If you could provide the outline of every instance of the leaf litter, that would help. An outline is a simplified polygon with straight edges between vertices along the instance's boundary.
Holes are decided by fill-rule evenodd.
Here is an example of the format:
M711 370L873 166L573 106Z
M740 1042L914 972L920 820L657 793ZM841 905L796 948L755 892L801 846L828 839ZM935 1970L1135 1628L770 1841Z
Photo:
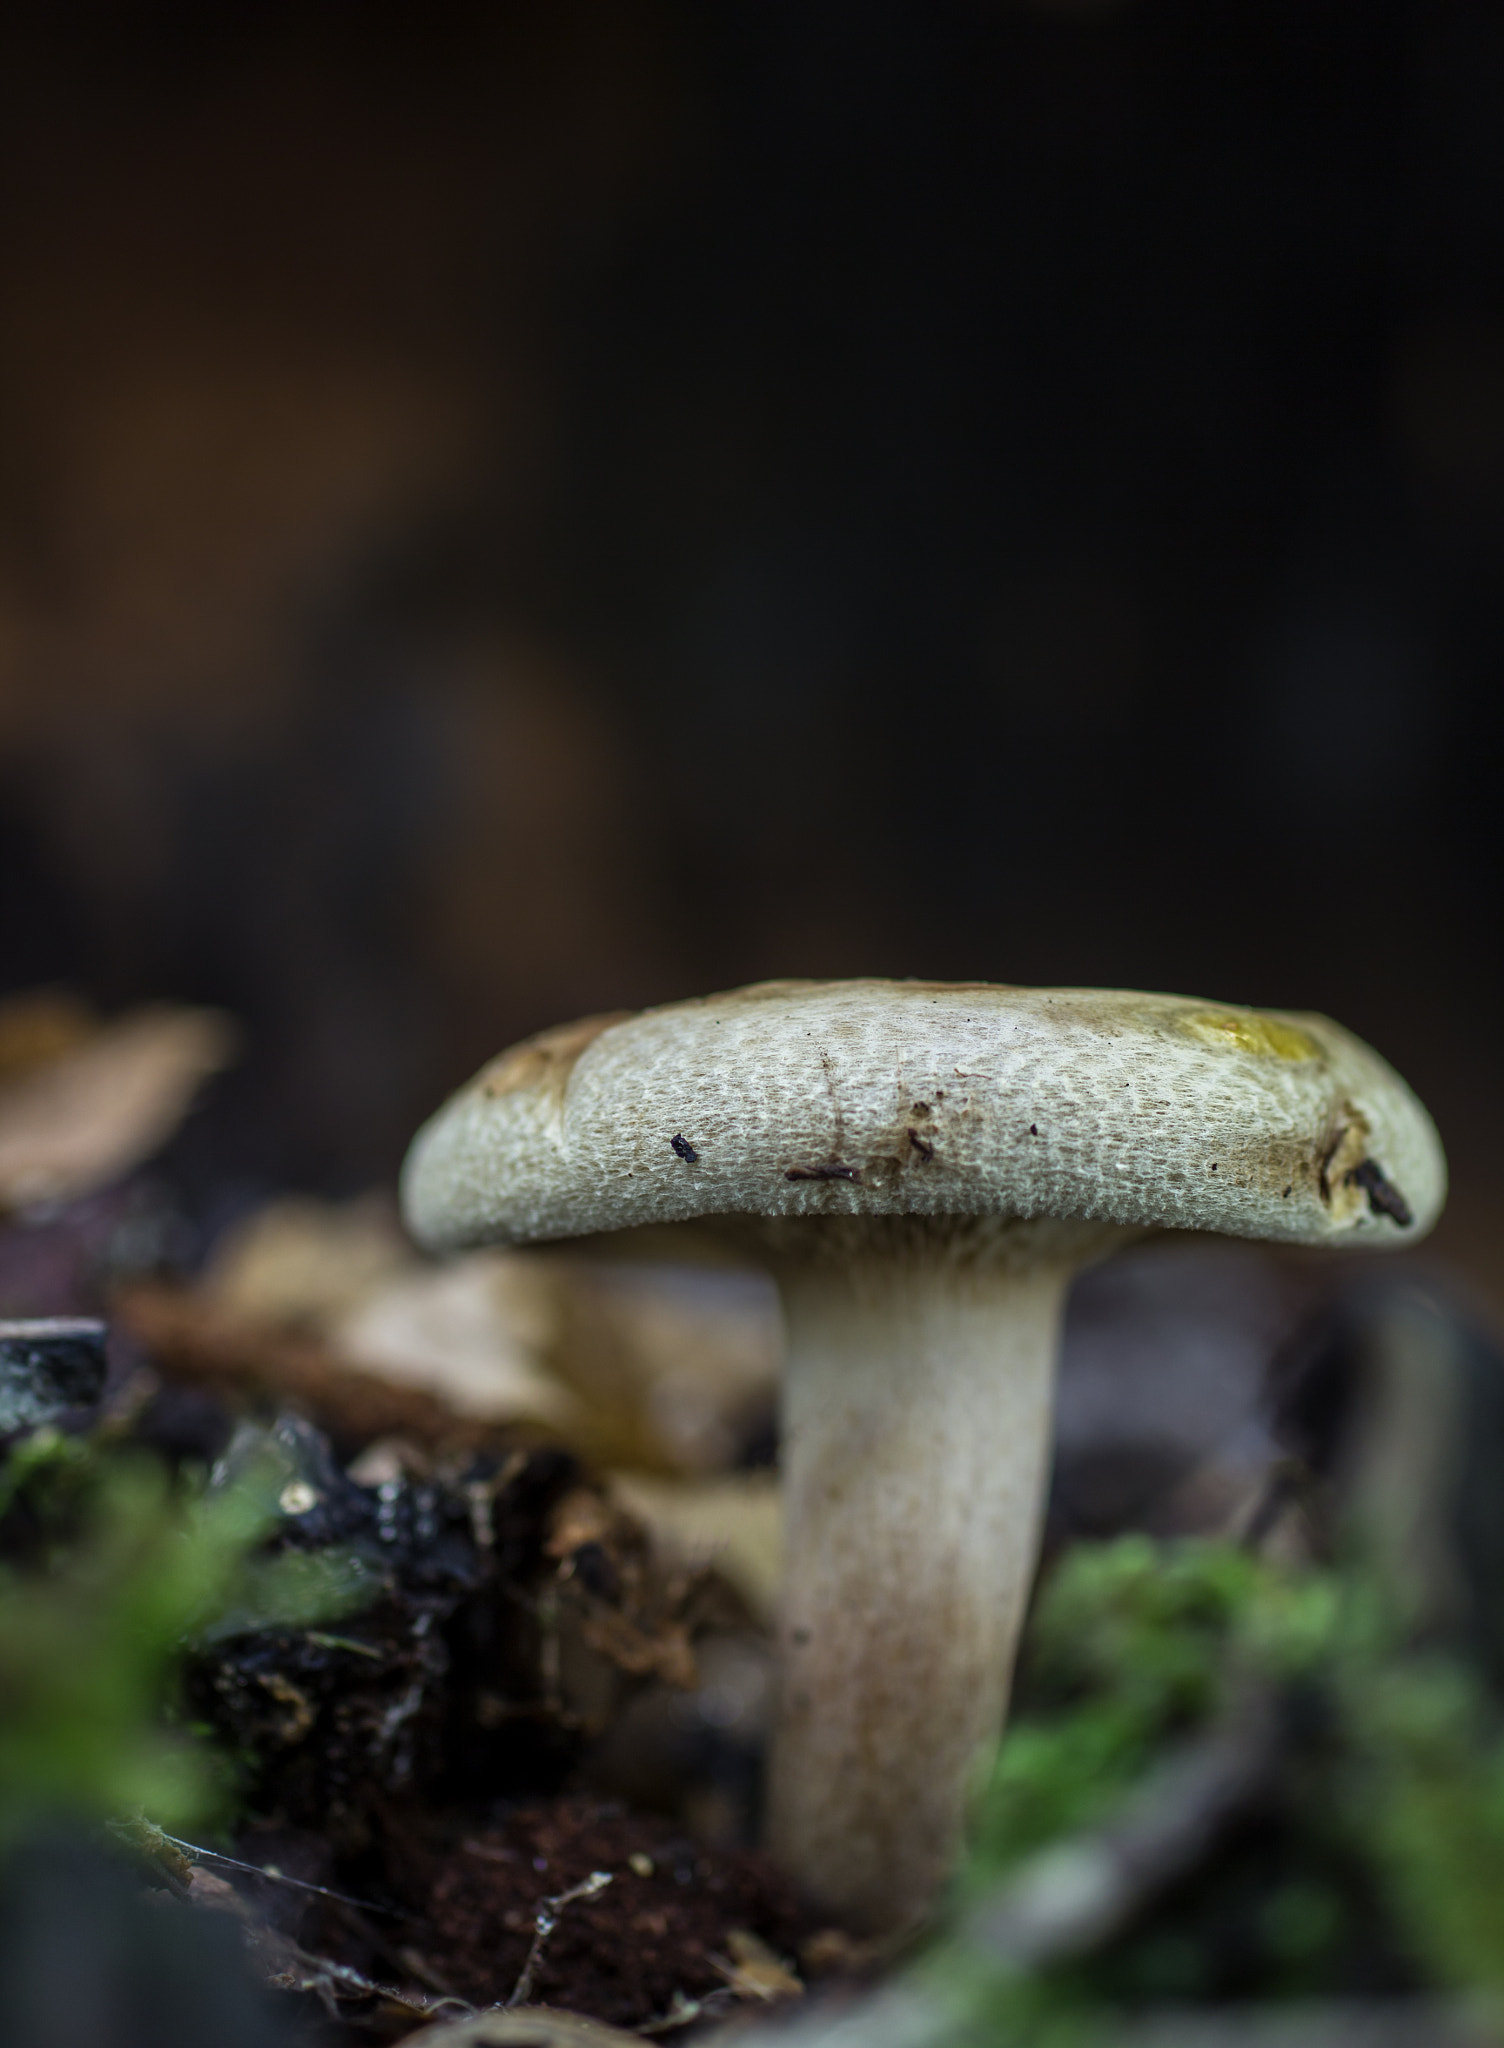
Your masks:
M8 1683L0 1724L0 1819L21 1857L40 1808L14 1798L22 1776L87 1825L145 1809L124 1831L133 1868L191 1921L227 1919L274 2009L270 2038L569 2048L724 2031L802 2003L806 1979L849 1988L780 2032L790 2044L1159 2041L1210 1998L1226 2009L1203 2038L1237 2042L1280 2000L1310 2041L1495 2039L1492 2022L1451 1995L1496 1990L1504 1859L1497 1790L1499 1659L1487 1446L1497 1444L1498 1357L1460 1315L1413 1291L1347 1295L1271 1373L1268 1452L1177 1456L1173 1506L1133 1512L1221 1542L1116 1545L1103 1509L1121 1475L1094 1467L1089 1544L1070 1485L1056 1492L1044 1593L1025 1645L1017 1717L981 1802L975 1854L946 1927L915 1965L811 1921L754 1848L778 1522L765 1455L777 1340L745 1275L488 1253L441 1273L400 1239L388 1199L282 1203L247 1219L195 1278L169 1194L141 1171L230 1043L202 1013L147 1012L113 1027L54 999L0 1012L0 1141L35 1141L0 1239L10 1425L0 1537ZM1401 1468L1372 1360L1398 1351L1455 1382L1455 1493ZM98 1345L81 1316L111 1318L109 1376L80 1375L58 1345ZM1399 1490L1425 1545L1398 1555L1372 1503ZM74 1317L71 1336L24 1319ZM851 1985L889 1983L853 2006Z

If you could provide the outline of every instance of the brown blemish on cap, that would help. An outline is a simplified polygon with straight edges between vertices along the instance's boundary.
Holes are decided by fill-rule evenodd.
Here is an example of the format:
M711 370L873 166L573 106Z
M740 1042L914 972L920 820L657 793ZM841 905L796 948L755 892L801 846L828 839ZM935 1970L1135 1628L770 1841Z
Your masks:
M618 1011L593 1016L539 1033L507 1051L482 1072L476 1084L480 1094L491 1099L531 1089L561 1101L575 1063L588 1046L609 1029L627 1020L634 1012Z
M1350 1102L1343 1101L1319 1161L1318 1186L1321 1198L1335 1219L1346 1221L1367 1206L1366 1193L1353 1179L1354 1172L1368 1156L1371 1133L1369 1122Z

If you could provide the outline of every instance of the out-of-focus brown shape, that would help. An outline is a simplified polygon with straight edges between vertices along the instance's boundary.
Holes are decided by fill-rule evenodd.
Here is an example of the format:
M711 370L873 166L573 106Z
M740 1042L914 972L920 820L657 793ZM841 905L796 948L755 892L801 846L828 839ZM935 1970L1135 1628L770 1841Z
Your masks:
M557 1268L538 1257L485 1251L438 1266L418 1256L400 1231L391 1200L375 1192L343 1206L296 1196L272 1203L239 1226L222 1244L204 1277L200 1293L223 1317L247 1330L314 1337L355 1373L423 1391L457 1415L493 1422L528 1420L552 1427L578 1442L587 1431L578 1400L546 1367L556 1324Z
M737 1461L739 1451L773 1410L782 1362L783 1332L776 1294L763 1275L725 1268L570 1259L560 1295L555 1369L587 1405L606 1461L652 1471L690 1475L716 1473Z
M448 994L449 1076L456 1079L506 1041L486 1034L498 1015L527 1013L530 1022L604 1008L631 1007L672 982L681 971L655 893L641 821L642 762L629 724L613 715L588 674L546 644L517 635L486 638L456 654L452 675L430 686L427 701L447 778L445 801L421 862L420 972Z
M725 1958L712 1954L710 1958L739 1997L753 2001L772 2003L803 1996L805 1987L799 1978L757 1934L745 1929L733 1929L727 1934Z
M292 1195L266 1204L226 1232L216 1245L199 1287L203 1296L230 1317L284 1327L321 1331L331 1319L361 1302L376 1284L413 1263L412 1249L400 1227L392 1202L378 1192L341 1204Z
M213 1011L153 1005L134 1012L72 1047L34 1065L0 1089L0 1208L21 1209L72 1200L113 1183L157 1151L184 1118L202 1082L231 1062L237 1043L230 1020Z
M690 1644L697 1574L678 1571L657 1556L640 1523L591 1487L579 1487L566 1494L553 1511L545 1554L558 1560L562 1607L585 1649L631 1677L656 1677L686 1690L696 1683L696 1664ZM568 1653L567 1637L561 1637L561 1651Z
M531 1419L560 1432L579 1450L592 1448L591 1420L567 1385L550 1368L548 1341L553 1326L556 1275L541 1261L503 1253L477 1253L440 1267L417 1265L387 1278L327 1328L330 1345L357 1370L401 1384L424 1387L443 1399L458 1413L493 1419Z
M182 1289L150 1281L121 1288L113 1300L113 1313L167 1376L227 1393L293 1403L342 1443L363 1443L380 1437L397 1437L436 1450L471 1448L505 1452L528 1433L487 1418L462 1415L440 1396L422 1387L396 1384L352 1367L318 1338L244 1323Z
M0 1084L5 1084L86 1042L100 1027L93 1009L68 989L28 990L0 1001Z
M751 1612L763 1622L771 1622L781 1577L783 1528L780 1483L772 1471L721 1474L690 1480L620 1472L612 1475L613 1496L653 1534L656 1543L669 1555L678 1555L688 1567L712 1565L746 1601Z
M542 1423L598 1464L693 1478L725 1470L770 1426L783 1342L776 1300L763 1276L731 1268L486 1249L439 1265L419 1257L401 1233L390 1198L378 1192L342 1206L294 1197L271 1204L242 1223L222 1242L201 1283L201 1296L227 1321L254 1330L318 1338L330 1357L365 1375L424 1390L460 1416Z

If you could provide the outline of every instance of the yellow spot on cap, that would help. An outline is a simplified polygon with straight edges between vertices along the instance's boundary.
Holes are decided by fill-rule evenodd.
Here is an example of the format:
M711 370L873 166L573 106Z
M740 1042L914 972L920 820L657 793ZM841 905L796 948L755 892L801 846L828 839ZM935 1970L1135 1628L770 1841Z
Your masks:
M1320 1049L1314 1040L1302 1030L1269 1016L1249 1011L1205 1011L1188 1015L1181 1020L1181 1028L1189 1035L1214 1048L1292 1061L1303 1061L1319 1057Z

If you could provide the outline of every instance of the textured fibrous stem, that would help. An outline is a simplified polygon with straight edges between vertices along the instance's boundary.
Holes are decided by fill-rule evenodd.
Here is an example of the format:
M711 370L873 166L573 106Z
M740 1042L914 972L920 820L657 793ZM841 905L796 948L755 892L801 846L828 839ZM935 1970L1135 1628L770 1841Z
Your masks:
M923 1917L953 1867L976 1766L1001 1726L1019 1629L1035 1563L1051 1432L1053 1383L1063 1294L1082 1257L1079 1244L1038 1241L1038 1232L1017 1241L959 1247L942 1239L874 1243L854 1255L793 1263L781 1273L789 1330L784 1437L788 1568L781 1622L781 1697L770 1770L769 1845L806 1894L847 1926L872 1932L904 1927Z

